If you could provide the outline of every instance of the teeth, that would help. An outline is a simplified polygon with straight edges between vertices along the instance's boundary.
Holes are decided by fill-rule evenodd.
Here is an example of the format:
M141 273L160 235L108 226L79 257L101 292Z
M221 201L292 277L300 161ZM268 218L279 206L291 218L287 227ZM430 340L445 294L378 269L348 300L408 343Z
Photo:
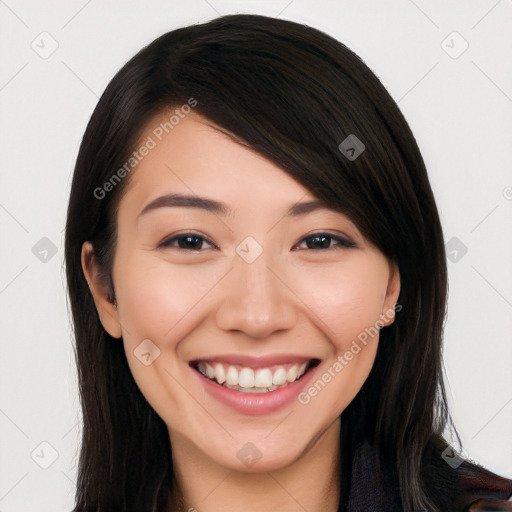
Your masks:
M246 367L237 367L231 364L226 368L222 363L214 363L213 366L206 362L200 362L197 369L205 376L212 380L216 380L219 384L223 384L227 387L241 391L260 392L272 391L295 381L304 374L308 363L296 364L292 364L287 371L284 365L275 367L273 373L270 368L261 368L256 370Z
M293 365L289 370L287 374L287 381L291 383L292 382L296 380L298 367L296 366L298 365Z
M215 378L219 384L223 384L226 380L226 378L224 368L222 364L219 363L215 365L214 376ZM208 366L212 367L206 363L204 365L206 368L206 374L210 373L212 373L208 371Z
M231 386L234 386L239 384L238 380L239 378L238 373L235 367L234 366L230 366L227 372L226 377L226 383Z
M260 393L265 393L273 391L277 389L279 389L279 387L275 386L271 386L267 388L254 387L250 388L245 388L237 386L230 386L225 384L225 386L231 389L232 389L243 392Z
M273 382L272 376L272 372L268 369L258 369L255 374L254 383L254 387L266 388L272 386Z
M255 384L255 379L254 372L252 369L248 368L243 368L240 372L238 379L238 382L241 387L246 388L253 388ZM258 386L261 387L265 387L263 386Z
M281 385L285 383L287 379L287 374L284 368L280 366L276 371L273 376L273 377L272 381L274 385Z
M205 367L206 374L209 379L213 379L215 375L215 372L213 368L208 364L206 364Z

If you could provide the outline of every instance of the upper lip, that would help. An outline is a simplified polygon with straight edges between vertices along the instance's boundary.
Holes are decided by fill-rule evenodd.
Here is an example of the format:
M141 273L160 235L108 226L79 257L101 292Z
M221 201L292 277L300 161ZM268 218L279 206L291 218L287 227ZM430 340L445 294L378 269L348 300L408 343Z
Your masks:
M237 365L250 368L261 368L290 363L301 363L319 359L312 356L301 356L289 354L276 354L257 357L238 354L228 354L220 356L205 357L191 361L191 364L195 365L201 361Z

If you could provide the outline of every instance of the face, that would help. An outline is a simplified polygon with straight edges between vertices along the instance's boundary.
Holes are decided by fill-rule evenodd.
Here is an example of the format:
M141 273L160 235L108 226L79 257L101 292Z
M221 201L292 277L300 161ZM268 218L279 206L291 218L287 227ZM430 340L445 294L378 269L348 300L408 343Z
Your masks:
M135 168L118 210L118 237L112 272L117 308L109 302L88 243L83 246L83 267L105 329L123 344L133 377L146 399L167 425L173 450L181 445L218 465L241 471L270 471L300 460L322 434L336 425L340 414L361 388L374 362L378 341L378 327L393 323L393 307L399 295L399 272L375 246L366 241L347 216L319 205L303 206L316 200L314 195L273 163L234 140L197 113L190 113L164 138L154 146ZM140 140L146 140L162 120L155 117Z

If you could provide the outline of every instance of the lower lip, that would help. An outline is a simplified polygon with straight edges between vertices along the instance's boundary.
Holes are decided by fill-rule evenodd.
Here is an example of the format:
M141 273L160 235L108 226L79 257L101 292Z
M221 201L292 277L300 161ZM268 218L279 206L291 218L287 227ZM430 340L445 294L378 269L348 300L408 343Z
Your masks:
M230 389L211 380L201 374L198 370L191 368L193 372L200 380L207 392L217 400L234 409L243 414L250 415L262 415L274 412L290 404L297 398L300 393L311 381L319 366L319 365L311 369L299 379L289 384L285 387L270 392L262 393L258 393L242 392Z

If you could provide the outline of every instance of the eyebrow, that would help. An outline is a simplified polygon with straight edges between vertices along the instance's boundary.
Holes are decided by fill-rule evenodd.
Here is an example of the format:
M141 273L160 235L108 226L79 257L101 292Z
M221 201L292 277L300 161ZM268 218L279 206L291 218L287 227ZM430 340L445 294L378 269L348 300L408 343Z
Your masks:
M186 195L175 193L161 196L147 204L139 214L137 218L138 220L142 215L160 208L169 207L188 207L201 209L218 215L225 216L231 213L231 209L226 204L209 198L192 195ZM316 200L306 202L296 203L290 207L288 211L285 215L287 217L297 217L321 209L329 209L323 202Z

